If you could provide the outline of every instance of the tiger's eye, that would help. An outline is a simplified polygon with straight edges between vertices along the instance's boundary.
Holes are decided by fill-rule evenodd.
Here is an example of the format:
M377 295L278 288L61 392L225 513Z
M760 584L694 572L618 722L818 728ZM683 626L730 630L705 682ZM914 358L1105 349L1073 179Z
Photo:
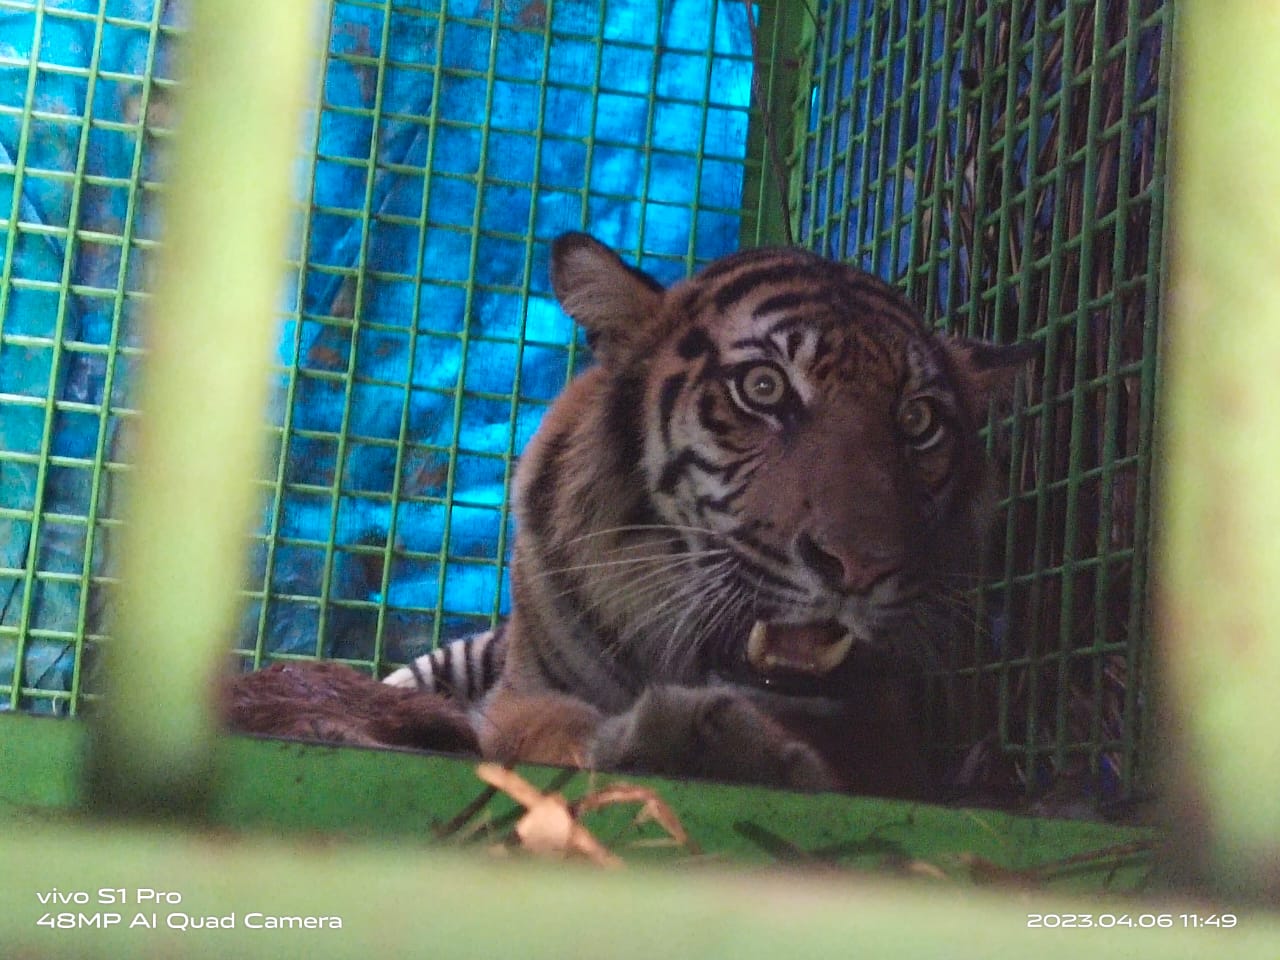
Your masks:
M784 374L771 364L760 364L749 368L739 379L739 388L744 398L751 404L762 407L776 406L784 401L788 392L788 383Z
M942 432L942 425L938 418L932 401L922 397L916 397L905 402L900 409L898 419L899 427L906 439L919 449L926 449L932 446L940 439Z

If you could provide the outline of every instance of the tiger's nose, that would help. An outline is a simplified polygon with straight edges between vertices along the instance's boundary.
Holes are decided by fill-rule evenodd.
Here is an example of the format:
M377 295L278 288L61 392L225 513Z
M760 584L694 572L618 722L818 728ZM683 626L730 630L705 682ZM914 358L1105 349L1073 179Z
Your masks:
M834 590L844 593L865 594L877 584L891 576L899 569L899 562L894 558L864 556L854 549L844 549L821 545L808 533L801 533L797 540L797 549L802 562L820 577L824 584Z

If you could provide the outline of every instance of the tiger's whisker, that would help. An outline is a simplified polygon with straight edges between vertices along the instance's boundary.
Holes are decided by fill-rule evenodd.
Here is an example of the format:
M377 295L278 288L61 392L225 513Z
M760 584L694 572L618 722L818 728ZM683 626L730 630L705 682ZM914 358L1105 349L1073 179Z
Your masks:
M713 612L723 601L723 591L718 589L723 586L725 570L717 569L716 583L709 583L706 590L689 598L692 602L687 604L684 613L672 629L672 635L664 651L665 666L669 669L679 669L685 665L675 663L676 654L680 653L685 661L695 656L701 645L701 639L708 634L708 626L707 621ZM686 640L682 632L691 615L695 617L690 625L691 640Z
M670 524L633 524L606 528L592 531L572 538L566 542L571 544L590 539L621 533L651 531L699 533L718 538L719 534L713 529L688 525Z
M709 581L720 571L720 565L697 570L695 575L683 583L659 604L645 611L636 623L636 627L645 628L663 618L668 610L674 606L678 606L705 593ZM728 561L721 561L722 566Z
M594 597L596 603L602 605L610 602L630 590L635 590L641 585L667 574L677 572L687 578L688 572L682 569L692 565L696 568L702 565L705 559L703 555L670 558L661 558L664 562L656 564L653 570L638 576L632 576L633 570L612 570L606 579L610 581L622 580L617 588L602 596ZM688 583L686 578L682 583Z
M677 554L662 554L650 556L605 560L545 569L537 572L537 577L548 577L569 572L578 572L602 568L660 562L685 562L722 554L729 551L722 549Z
M670 608L683 605L701 596L705 597L715 578L721 577L731 564L729 560L723 560L718 564L698 571L698 576L694 577L661 603L647 611L645 616L639 621L638 626L646 627L662 619ZM681 624L690 611L686 610L685 617L681 617ZM697 609L692 606L688 609Z

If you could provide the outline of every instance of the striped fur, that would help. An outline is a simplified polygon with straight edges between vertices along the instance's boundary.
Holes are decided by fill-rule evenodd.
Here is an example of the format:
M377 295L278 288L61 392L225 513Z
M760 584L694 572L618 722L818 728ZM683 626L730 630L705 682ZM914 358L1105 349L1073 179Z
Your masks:
M678 724L737 714L721 702L726 690L755 704L749 723L767 725L800 703L845 703L860 697L869 659L929 657L938 610L970 574L992 509L986 463L975 433L993 393L1008 383L1027 352L936 336L894 288L863 272L796 250L765 249L732 254L668 291L584 234L561 237L553 248L552 283L566 312L586 328L598 363L567 387L522 458L516 480L518 530L513 557L513 612L500 638L483 633L465 648L445 647L387 680L475 696L483 686L485 658L501 653L501 676L477 710L486 751L509 758L623 762L636 751L588 736L559 758L513 744L510 728L485 739L484 726L518 725L567 704L573 729L609 731L608 737L654 737L650 722L619 722L637 710L685 711ZM842 630L855 641L853 654L819 675L762 676L747 653L747 638L760 624L781 637ZM663 689L715 690L713 710L703 697L654 696ZM797 781L811 782L812 759L805 753ZM791 749L787 736L778 733L780 755Z
M505 655L505 623L495 629L468 636L444 645L412 661L386 681L394 685L412 687L423 692L441 693L463 702L479 701L493 686L499 675Z

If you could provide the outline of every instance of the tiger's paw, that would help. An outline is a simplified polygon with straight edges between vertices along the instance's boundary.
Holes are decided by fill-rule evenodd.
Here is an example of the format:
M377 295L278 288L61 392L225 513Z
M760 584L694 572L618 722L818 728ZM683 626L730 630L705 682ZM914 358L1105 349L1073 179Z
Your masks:
M837 789L837 780L814 748L792 736L783 726L748 699L727 689L666 686L648 689L627 712L608 718L598 727L591 746L588 766L597 769L625 769L658 774L755 783L807 791Z

